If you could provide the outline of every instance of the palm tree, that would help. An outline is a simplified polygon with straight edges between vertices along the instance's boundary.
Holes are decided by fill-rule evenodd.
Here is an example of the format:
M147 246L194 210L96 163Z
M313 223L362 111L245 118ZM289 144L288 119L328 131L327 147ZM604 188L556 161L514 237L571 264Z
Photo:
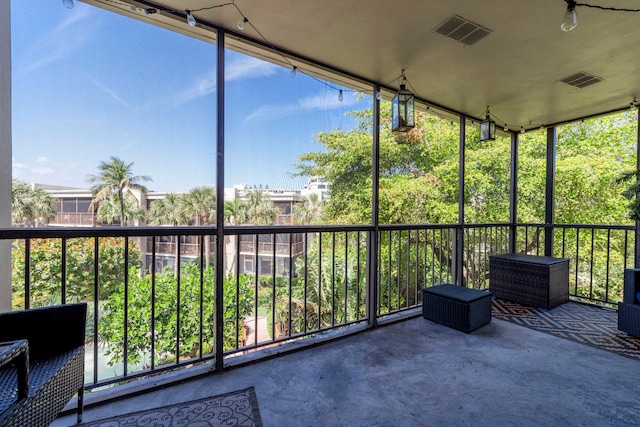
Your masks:
M293 208L293 216L297 224L309 224L316 223L320 217L323 205L322 201L317 193L312 193L301 202L294 205Z
M12 223L30 226L38 226L47 225L51 219L55 218L55 200L50 194L38 187L32 187L25 183L16 180L12 180Z
M141 220L145 219L145 211L143 207L139 206L135 198L132 196L126 198L124 204L120 203L117 196L114 195L101 202L97 210L96 215L97 221L104 222L111 224L116 223L119 219L121 225L127 224L135 220Z
M181 196L174 193L168 193L165 198L154 201L151 205L147 213L147 220L150 225L170 225L175 226L187 224L190 222L182 210L181 201ZM179 271L179 247L177 243L178 236L176 236L176 241L174 245L175 253L174 274L177 275Z
M239 199L232 199L234 200L225 202L224 207L224 214L225 222L231 225L237 225L245 223L247 220L247 204L243 201Z
M181 197L180 202L180 210L186 217L194 219L195 225L200 225L209 226L215 222L216 214L216 192L214 188L206 186L201 187L195 187ZM204 234L205 254L205 264L208 268L210 264L210 234Z
M108 162L101 162L98 167L99 173L96 175L91 175L87 176L87 181L94 184L91 189L93 195L92 206L93 207L115 195L116 199L119 203L120 225L125 226L125 198L130 195L133 196L132 190L136 189L143 193L147 193L147 188L140 183L152 181L151 177L144 175L138 176L134 176L132 170L133 163L127 163L116 157L112 156Z
M274 205L269 196L269 195L261 190L253 190L248 193L248 197L246 201L247 209L247 218L250 223L254 225L270 225L274 223L279 212L278 208Z

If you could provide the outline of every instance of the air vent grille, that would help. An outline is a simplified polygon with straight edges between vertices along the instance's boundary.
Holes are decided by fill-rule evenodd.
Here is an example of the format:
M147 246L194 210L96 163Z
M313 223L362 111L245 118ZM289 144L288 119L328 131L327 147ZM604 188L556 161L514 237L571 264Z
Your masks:
M578 88L583 88L594 84L602 81L603 79L599 77L583 72L579 72L561 80L562 82Z
M466 46L470 46L476 43L491 33L491 31L467 20L457 15L453 15L442 24L435 29L434 32Z

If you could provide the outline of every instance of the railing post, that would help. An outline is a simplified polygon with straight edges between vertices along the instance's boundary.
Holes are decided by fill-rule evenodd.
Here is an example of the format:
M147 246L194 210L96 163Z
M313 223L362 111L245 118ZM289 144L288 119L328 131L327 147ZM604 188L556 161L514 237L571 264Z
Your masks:
M519 148L518 133L514 132L511 135L511 146L510 189L510 216L509 239L509 253L516 253L516 245L517 231L516 227L517 221L518 182L519 152Z
M547 157L546 170L545 215L545 241L544 256L553 256L554 216L555 194L556 150L556 127L552 126L547 129Z
M465 149L466 133L466 117L462 115L459 118L459 170L458 193L458 220L459 226L454 232L454 247L453 254L454 260L453 283L459 285L464 285L463 269L464 263L464 247L465 241L464 237L465 211L465 173L466 153Z
M373 230L368 232L367 236L366 253L367 271L366 276L367 316L369 327L376 327L377 323L378 263L379 212L379 138L380 116L380 101L377 96L380 90L380 85L374 85L372 129L373 127L372 142L372 218Z
M11 223L12 151L12 133L11 126L12 120L11 111L11 15L10 11L11 1L5 0L1 2L3 13L0 19L0 227L7 228L11 227ZM10 311L12 298L11 267L11 240L0 240L0 312Z
M635 223L634 244L635 247L634 268L640 268L640 222L636 221ZM636 171L640 170L640 112L636 111L637 130L636 141ZM640 179L640 177L636 175L636 179Z
M224 285L224 146L225 92L225 60L225 32L218 29L217 39L217 124L216 195L216 234L215 291L214 295L215 305L215 370L220 372L224 367Z

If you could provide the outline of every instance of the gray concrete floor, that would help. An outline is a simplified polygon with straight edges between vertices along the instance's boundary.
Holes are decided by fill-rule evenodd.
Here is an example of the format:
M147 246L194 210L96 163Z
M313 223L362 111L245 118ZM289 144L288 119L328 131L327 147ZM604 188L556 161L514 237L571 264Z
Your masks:
M417 317L312 348L214 374L199 377L176 385L86 409L84 420L91 421L125 413L182 402L254 386L264 426L608 426L640 425L640 362L495 319L488 325L470 334L465 334ZM75 415L56 419L52 427L74 426Z

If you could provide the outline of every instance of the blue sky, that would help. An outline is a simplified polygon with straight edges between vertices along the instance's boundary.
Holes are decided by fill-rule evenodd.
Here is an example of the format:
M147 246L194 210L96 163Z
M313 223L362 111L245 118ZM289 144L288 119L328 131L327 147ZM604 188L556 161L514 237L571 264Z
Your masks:
M134 174L152 176L149 188L156 191L188 191L191 187L215 184L216 140L216 46L76 2L74 9L66 9L59 0L12 0L12 41L13 177L24 181L87 188L86 176L95 172L99 163L115 156L134 164ZM354 124L344 115L348 110L370 108L371 97L358 101L357 94L345 90L343 102L339 102L336 88L299 73L291 79L291 70L226 50L226 110L225 187L239 184L276 186L287 181L298 154L321 149L314 141L314 134Z

